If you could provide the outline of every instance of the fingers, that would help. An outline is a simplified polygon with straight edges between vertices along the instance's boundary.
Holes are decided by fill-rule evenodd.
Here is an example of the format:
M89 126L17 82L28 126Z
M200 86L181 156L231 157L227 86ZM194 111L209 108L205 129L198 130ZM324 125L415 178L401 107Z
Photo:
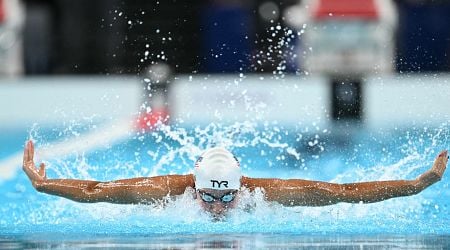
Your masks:
M432 170L434 172L439 175L440 179L441 178L446 168L447 163L448 159L448 152L449 151L445 150L438 155L433 165Z
M29 147L28 146L29 142L26 142L25 145L24 150L23 161L23 165L25 165L25 164L28 160L28 153L29 155L28 150Z
M23 169L29 178L33 180L35 177L37 173L33 161L33 155L34 151L33 144L31 140L30 140L26 142L24 150L23 163Z
M36 168L35 168L33 164L27 163L23 166L24 173L25 172L30 180L34 181L38 179L39 177L39 175Z
M27 165L29 162L33 162L34 154L34 146L32 141L30 140L26 142L24 150L23 162L23 166Z
M23 169L26 174L31 181L32 181L33 185L34 186L36 182L42 181L46 180L45 163L41 163L39 169L37 169L35 165L33 160L34 156L34 147L33 143L30 139L26 144L25 146L23 160Z
M420 176L419 175L418 179L423 187L424 188L425 188L441 180L444 173L445 172L448 159L448 151L446 150L442 150L436 158L431 169L427 171Z
M33 161L34 155L34 145L32 141L30 139L29 142L28 142L30 150L29 151L29 160L32 161Z
M447 164L449 156L448 157L448 152L447 150L443 150L438 156L436 160L436 161L440 161L442 162L444 166L443 167L445 168Z
M24 163L31 161L33 161L34 148L33 144L31 140L27 141L25 146L24 153L24 158L23 156Z
M39 169L39 175L43 178L45 179L46 178L45 165L44 163L41 163Z
M446 151L445 149L443 152L442 158L443 156L445 164L447 164L449 158L448 153L447 149Z

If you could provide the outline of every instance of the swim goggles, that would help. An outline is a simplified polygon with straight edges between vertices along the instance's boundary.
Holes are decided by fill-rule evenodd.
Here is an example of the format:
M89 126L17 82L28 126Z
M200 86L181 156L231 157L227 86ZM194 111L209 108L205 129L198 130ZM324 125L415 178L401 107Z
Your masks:
M233 191L230 192L225 194L220 197L217 197L213 195L203 191L198 190L198 194L199 193L202 200L207 203L212 203L216 201L220 201L223 203L228 203L234 200L237 190Z

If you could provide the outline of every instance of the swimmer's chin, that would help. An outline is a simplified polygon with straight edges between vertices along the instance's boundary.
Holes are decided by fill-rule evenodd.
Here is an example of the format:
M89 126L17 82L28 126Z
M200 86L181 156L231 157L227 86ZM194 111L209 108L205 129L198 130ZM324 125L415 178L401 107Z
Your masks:
M223 222L227 220L227 217L225 216L211 216L211 221L214 222Z
M223 213L219 214L215 213L209 213L210 217L213 223L214 222L219 222L226 221L229 216L228 217L228 213Z

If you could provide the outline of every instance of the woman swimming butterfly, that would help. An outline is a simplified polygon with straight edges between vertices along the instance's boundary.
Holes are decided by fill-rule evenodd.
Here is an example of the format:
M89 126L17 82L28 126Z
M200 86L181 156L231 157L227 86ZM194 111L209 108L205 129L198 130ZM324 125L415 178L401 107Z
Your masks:
M46 179L45 165L41 163L39 169L34 166L34 144L30 139L25 146L23 160L23 169L37 191L66 198L80 202L105 202L126 204L149 203L164 199L164 197L182 195L187 188L195 190L195 198L203 209L209 212L214 216L224 216L228 211L236 206L240 192L246 190L253 191L258 188L262 190L267 201L273 201L288 206L322 206L334 204L341 202L356 203L370 203L382 201L392 198L417 194L441 179L446 168L448 157L448 151L443 151L438 155L430 169L413 180L402 180L380 181L341 184L298 179L254 178L243 176L237 158L230 152L224 148L216 147L206 150L196 161L193 174L183 175L171 175L125 179L106 182L88 180L66 179Z

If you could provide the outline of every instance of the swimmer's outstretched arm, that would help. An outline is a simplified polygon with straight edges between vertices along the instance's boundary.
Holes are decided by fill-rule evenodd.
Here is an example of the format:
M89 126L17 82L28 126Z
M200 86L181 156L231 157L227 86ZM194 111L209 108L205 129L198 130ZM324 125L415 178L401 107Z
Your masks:
M322 206L334 204L341 202L356 203L371 203L397 197L413 195L418 193L441 179L446 167L448 159L448 151L442 151L435 160L432 168L424 173L414 180L404 180L382 181L364 182L358 183L340 184L324 182L295 179L281 180L283 179L259 179L244 177L241 179L243 185L251 190L258 188L264 189L267 200L277 202L287 206Z
M193 175L173 175L150 177L137 178L103 182L86 180L64 179L46 179L45 166L42 162L39 169L36 168L33 160L34 156L34 144L29 140L25 146L23 161L23 169L31 181L34 187L40 192L63 197L76 201L92 203L97 202L105 202L127 204L149 203L163 199L168 196L183 194L188 186L194 187L194 180Z

